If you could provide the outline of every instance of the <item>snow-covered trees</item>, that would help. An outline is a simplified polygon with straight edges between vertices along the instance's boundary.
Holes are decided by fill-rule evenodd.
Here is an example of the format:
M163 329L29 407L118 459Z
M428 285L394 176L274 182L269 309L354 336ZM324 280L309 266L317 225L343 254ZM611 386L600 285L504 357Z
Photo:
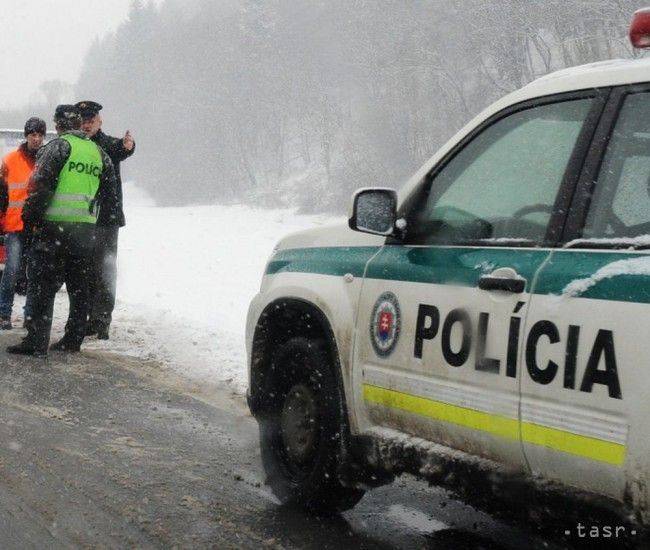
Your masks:
M138 141L138 161L125 168L163 204L254 201L297 205L309 210L333 209L343 212L351 189L367 185L399 186L441 143L474 114L497 97L545 73L560 67L614 57L631 56L625 35L631 14L648 0L501 0L493 2L467 0L451 3L440 0L239 0L168 0L159 8L136 2L129 19L115 34L92 47L76 90L77 98L100 100L105 106L105 127L109 132L132 128Z

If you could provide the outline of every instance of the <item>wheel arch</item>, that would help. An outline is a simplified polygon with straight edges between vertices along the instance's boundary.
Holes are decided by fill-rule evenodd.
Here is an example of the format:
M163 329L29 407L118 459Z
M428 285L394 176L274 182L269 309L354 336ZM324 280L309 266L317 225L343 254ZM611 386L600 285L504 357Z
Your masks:
M269 369L273 350L280 343L297 336L301 336L313 339L323 339L326 343L331 366L341 395L341 416L346 428L346 433L349 434L349 419L340 357L335 335L330 322L325 313L313 303L299 298L279 298L267 304L259 316L254 329L251 351L249 389L248 395L249 407L254 416L264 413L265 408L269 405L267 401L268 391L273 380Z

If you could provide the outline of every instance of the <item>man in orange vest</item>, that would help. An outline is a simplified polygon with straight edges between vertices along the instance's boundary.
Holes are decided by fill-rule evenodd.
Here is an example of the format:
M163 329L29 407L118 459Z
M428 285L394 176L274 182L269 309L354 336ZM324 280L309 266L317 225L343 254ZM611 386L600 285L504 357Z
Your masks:
M46 122L39 118L33 117L25 122L24 133L26 140L15 150L4 156L0 170L0 209L4 214L4 240L6 252L5 268L0 281L0 329L6 330L12 328L11 319L16 282L20 267L25 241L23 230L22 212L24 203L28 195L28 182L35 165L35 157L43 142L46 132ZM25 311L26 318L30 315L27 305Z

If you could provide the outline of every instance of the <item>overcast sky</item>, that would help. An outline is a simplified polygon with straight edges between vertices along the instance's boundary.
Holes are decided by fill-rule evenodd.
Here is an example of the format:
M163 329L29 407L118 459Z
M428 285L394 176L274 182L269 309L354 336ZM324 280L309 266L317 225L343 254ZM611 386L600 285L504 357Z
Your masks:
M38 94L39 85L43 80L59 79L72 85L76 82L85 56L93 40L115 30L127 16L132 0L0 0L0 19L2 23L0 34L0 110L25 104L33 94ZM155 0L157 6L163 0Z

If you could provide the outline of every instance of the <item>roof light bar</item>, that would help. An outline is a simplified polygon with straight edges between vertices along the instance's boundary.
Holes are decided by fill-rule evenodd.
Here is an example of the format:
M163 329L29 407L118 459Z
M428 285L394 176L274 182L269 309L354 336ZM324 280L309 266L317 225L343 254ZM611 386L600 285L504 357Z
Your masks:
M630 40L634 48L650 48L650 7L638 10L634 13L629 31Z

